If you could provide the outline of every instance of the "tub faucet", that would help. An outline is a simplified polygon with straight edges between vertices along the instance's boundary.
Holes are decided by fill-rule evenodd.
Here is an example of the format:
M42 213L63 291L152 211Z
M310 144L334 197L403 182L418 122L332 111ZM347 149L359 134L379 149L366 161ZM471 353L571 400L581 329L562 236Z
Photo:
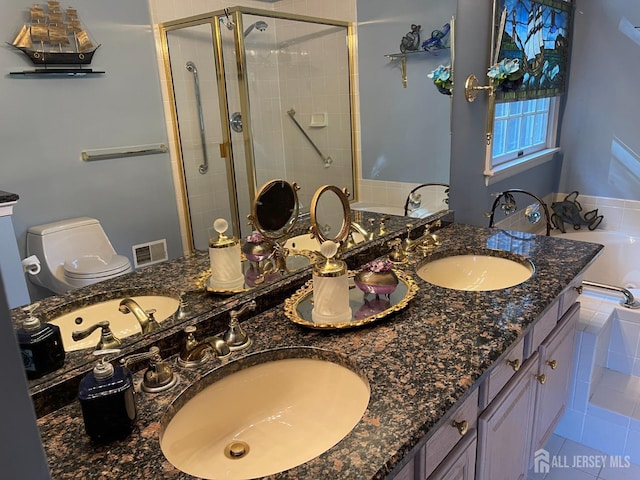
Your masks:
M138 303L133 298L124 298L119 305L119 311L124 314L132 313L140 324L143 334L147 334L156 330L160 327L154 317L155 309L151 309L146 311L142 309Z

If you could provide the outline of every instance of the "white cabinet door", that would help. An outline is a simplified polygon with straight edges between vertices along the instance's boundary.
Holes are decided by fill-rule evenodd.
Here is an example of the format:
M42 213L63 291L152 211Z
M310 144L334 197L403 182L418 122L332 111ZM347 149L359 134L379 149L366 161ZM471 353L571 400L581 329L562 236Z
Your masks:
M532 447L533 452L543 446L564 412L568 398L568 392L572 370L573 352L575 343L576 325L580 310L579 304L575 304L562 319L557 328L541 345L539 350L540 360L538 370L538 375L544 375L545 383L538 385L534 421L534 433Z
M539 362L538 354L536 351L523 365L522 367L478 419L478 445L476 469L476 480L516 480L525 479L527 471L532 434L532 424L537 383L536 374Z
M466 433L463 439L449 454L436 470L429 478L429 480L474 480L475 476L475 466L476 456L477 436L475 431Z

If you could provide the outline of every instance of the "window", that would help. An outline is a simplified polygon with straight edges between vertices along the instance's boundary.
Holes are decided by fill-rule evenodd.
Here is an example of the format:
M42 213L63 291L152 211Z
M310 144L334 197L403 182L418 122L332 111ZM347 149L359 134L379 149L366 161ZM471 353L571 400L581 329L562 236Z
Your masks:
M487 150L487 156L485 172L488 184L520 172L551 159L554 153L558 151L556 147L557 107L558 97L548 97L528 100L496 103L492 141Z

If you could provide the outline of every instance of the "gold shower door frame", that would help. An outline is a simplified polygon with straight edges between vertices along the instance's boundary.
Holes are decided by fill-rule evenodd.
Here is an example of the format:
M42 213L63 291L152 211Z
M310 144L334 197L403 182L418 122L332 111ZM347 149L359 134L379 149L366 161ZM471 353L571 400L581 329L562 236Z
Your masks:
M355 108L356 85L354 80L356 73L355 57L356 39L353 25L347 22L302 15L244 7L231 7L226 9L170 21L158 24L167 89L171 108L173 147L182 162L183 156L179 133L178 117L169 52L167 33L180 29L209 24L212 32L221 125L223 142L220 146L220 156L225 159L230 208L232 213L233 233L239 239L241 235L236 172L231 132L230 112L227 95L227 86L220 23L232 16L235 26L234 35L240 106L243 125L243 139L248 185L249 201L253 203L258 188L256 174L251 123L249 88L246 67L246 54L244 44L243 14L255 15L271 18L342 27L347 29L347 45L351 126L351 150L353 189L353 198L357 199L358 160L357 155L357 120ZM186 254L195 251L188 200L186 180L183 168L178 171L181 200L178 207L181 212L181 227L187 240L188 248L184 248Z

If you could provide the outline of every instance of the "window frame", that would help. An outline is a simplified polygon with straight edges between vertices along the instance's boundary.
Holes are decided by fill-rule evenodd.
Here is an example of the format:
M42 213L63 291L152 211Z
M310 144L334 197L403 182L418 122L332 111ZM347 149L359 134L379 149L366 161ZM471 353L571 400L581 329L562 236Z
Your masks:
M557 145L557 137L558 129L560 96L549 97L550 102L549 107L546 140L543 146L539 147L529 147L523 150L523 154L519 156L516 152L512 153L498 164L494 166L493 149L493 141L488 141L485 154L485 166L484 170L485 182L487 186L522 172L551 160L560 149ZM491 119L491 136L493 140L495 122L495 110ZM525 100L518 100L521 102L527 101ZM502 155L500 157L504 158L506 156Z

